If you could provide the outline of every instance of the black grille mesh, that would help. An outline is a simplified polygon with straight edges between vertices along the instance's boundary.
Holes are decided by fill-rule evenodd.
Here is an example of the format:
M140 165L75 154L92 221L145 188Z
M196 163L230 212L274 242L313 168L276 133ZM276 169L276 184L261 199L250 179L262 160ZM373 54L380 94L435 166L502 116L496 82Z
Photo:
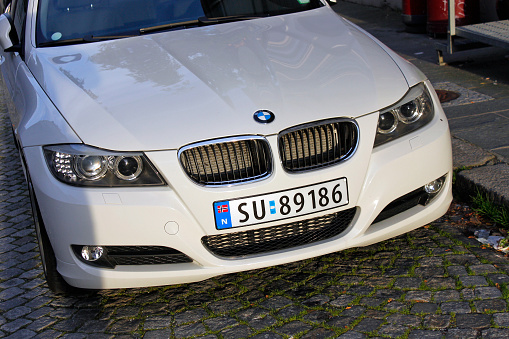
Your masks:
M167 264L171 264L192 262L193 260L186 255L172 248L156 246L107 246L106 248L108 261L113 265L144 265Z
M356 208L350 209L319 217L272 227L218 235L206 236L202 238L202 242L206 248L216 255L224 257L236 257L263 253L296 247L328 239L338 235L346 229L354 217L356 212Z
M239 140L207 144L189 148L184 150L180 155L180 160L183 167L189 177L194 181L200 184L209 185L220 185L236 183L262 178L271 173L272 165L269 147L267 143L264 139L248 139L244 140Z
M279 138L279 148L281 160L284 167L287 171L294 172L303 171L331 165L339 162L350 156L354 152L358 142L358 133L357 126L351 121L328 121L318 125L314 124L310 124L297 127L281 132Z

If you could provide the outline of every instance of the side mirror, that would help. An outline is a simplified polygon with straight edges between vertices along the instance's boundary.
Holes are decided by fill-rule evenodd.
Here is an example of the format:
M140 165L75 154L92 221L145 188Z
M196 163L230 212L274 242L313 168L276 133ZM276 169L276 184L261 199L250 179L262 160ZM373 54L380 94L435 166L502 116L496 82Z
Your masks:
M12 47L13 47L13 43L10 37L10 35L12 27L11 22L8 17L4 14L3 14L1 15L0 16L0 46L4 51Z

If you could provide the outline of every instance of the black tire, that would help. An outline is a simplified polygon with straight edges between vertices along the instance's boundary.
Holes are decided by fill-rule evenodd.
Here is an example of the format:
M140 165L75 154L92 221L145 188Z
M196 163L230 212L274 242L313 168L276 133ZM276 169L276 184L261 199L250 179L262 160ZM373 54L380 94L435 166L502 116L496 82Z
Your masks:
M76 292L77 289L69 285L58 272L56 258L44 225L40 212L28 170L26 174L31 204L32 213L37 237L40 255L46 280L50 290L58 294L68 294L72 292Z

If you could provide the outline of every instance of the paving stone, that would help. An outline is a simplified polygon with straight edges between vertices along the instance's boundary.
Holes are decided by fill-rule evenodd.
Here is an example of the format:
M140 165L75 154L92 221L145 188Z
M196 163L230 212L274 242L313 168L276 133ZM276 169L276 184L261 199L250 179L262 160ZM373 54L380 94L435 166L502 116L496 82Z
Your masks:
M410 312L414 314L427 313L434 313L438 310L438 305L433 303L428 303L425 302L421 303L417 303L413 305L410 311Z
M501 338L499 339L504 339L509 338L509 329L503 329L489 328L491 329L483 330L482 333L482 338L490 339Z
M488 274L487 277L490 280L494 283L497 284L504 284L509 283L509 275L505 274Z
M493 314L493 318L494 322L497 326L504 327L509 327L509 313L495 313L497 314Z
M484 286L488 286L488 283L485 277L481 276L460 276L459 279L463 286L469 287Z
M461 290L461 295L462 299L467 300L472 300L476 298L476 296L473 289L466 288Z
M438 331L426 330L412 330L409 334L408 339L441 339L442 337L442 333Z
M339 329L343 329L351 325L355 320L355 317L338 316L327 322L327 325L330 326L335 327Z
M312 307L321 306L329 302L330 300L331 299L327 296L323 295L316 295L302 302L302 304L308 307Z
M423 325L427 328L434 329L442 329L447 328L450 324L451 316L447 315L440 315L432 314L434 315L429 315L425 317Z
M438 303L447 302L445 301L459 300L460 298L460 294L458 291L454 290L442 290L444 291L439 291L433 294L433 300Z
M172 330L170 329L166 329L162 330L151 330L144 333L143 339L154 339L167 338L171 338L172 336Z
M442 312L443 313L447 314L454 313L462 314L467 313L471 313L471 308L468 302L456 302L452 301L454 302L448 302L440 304L440 308Z
M28 314L32 312L32 309L28 307L23 306L19 306L19 307L14 308L3 314L3 315L6 319L13 320L19 318Z
M507 303L505 300L499 299L491 299L489 300L478 300L474 301L474 304L476 309L478 313L483 313L491 311L500 311L498 312L505 311L507 308Z
M209 309L216 314L228 313L229 312L238 309L242 307L242 305L239 301L231 299L224 299L226 300L222 300L215 302L214 302L208 305Z
M456 283L454 278L444 277L431 277L425 281L426 285L431 288L434 289L450 288L454 288L456 287Z
M143 326L145 330L151 330L162 329L166 328L170 326L172 322L172 317L170 316L155 316L149 318L145 320ZM99 325L101 324L97 324L95 325ZM87 324L86 322L85 327Z
M350 295L345 294L330 302L331 307L332 306L339 307L343 307L347 306L351 303L356 299L356 296Z
M383 325L379 331L377 332L383 336L387 336L391 338L395 338L402 337L408 330L408 328L404 326L393 324L389 324L387 325Z
M206 333L206 329L202 323L195 323L187 325L177 326L174 331L174 336L177 338L183 338L201 335Z
M469 267L470 271L474 273L475 274L479 274L494 273L498 271L496 267L495 269L495 266L490 264L482 264L480 265L472 265Z
M447 329L445 338L448 339L474 339L478 338L478 331L474 329L458 329L455 328L451 329Z
M475 255L471 254L449 254L451 255L446 255L446 260L448 260L451 264L456 265L477 265L482 263L479 260Z
M363 314L366 310L366 307L355 305L357 306L348 307L340 314L341 316L354 317L358 317Z
M141 323L140 319L121 319L112 324L109 329L109 332L116 334L126 333L130 333L138 330L141 324Z
M476 288L475 289L475 295L477 298L484 299L498 298L502 297L502 292L501 294L500 290L495 287L478 287Z
M10 322L8 322L1 326L0 329L5 332L11 333L15 332L21 328L29 324L30 322L29 320L20 318Z
M269 309L278 310L284 307L292 304L292 301L289 299L281 296L277 296L266 300L259 305L261 306Z
M360 332L371 332L377 330L384 321L382 320L370 318L363 318L354 328L354 330Z
M305 309L301 307L295 305L291 305L291 306L284 308L278 312L277 313L278 317L281 317L282 319L286 319L290 318L295 317L304 311Z
M394 287L404 289L418 289L421 285L423 281L423 279L416 277L399 277L401 278L397 278L394 284Z
M36 332L32 331L28 329L21 329L13 334L6 337L4 338L7 339L17 339L32 338L36 336Z
M180 325L191 322L195 322L204 318L208 317L208 313L205 310L201 309L194 309L196 310L192 310L177 314L174 318L176 325Z
M460 328L473 329L478 329L476 330L488 328L491 326L491 316L487 314L456 314L456 327Z
M205 325L212 331L216 332L239 324L238 323L234 318L224 316L222 317L217 317L208 319L204 321Z
M468 273L465 267L457 265L458 266L451 266L447 267L447 272L452 276L468 276Z
M303 335L301 338L304 339L319 339L332 338L336 335L333 331L323 328L316 328Z
M37 332L39 332L45 329L55 323L57 320L53 318L47 317L41 317L30 323L27 327L30 330Z
M405 299L407 301L426 302L427 302L431 301L432 297L432 292L430 291L410 291L406 294Z
M417 267L414 272L416 276L422 277L424 278L428 278L436 276L443 276L445 272L444 268L442 267Z
M273 332L266 332L259 334L251 338L254 339L280 339L284 338L280 335Z
M307 322L321 323L329 320L333 317L332 316L329 312L317 310L318 311L312 311L303 316L302 319L303 320Z
M293 336L301 332L309 330L313 327L312 326L300 321L293 321L291 322L286 324L282 326L275 329L278 332L288 336Z
M367 338L367 336L361 333L354 331L348 331L336 338L341 339L362 339Z
M395 313L387 317L387 322L391 324L399 325L403 325L413 327L417 327L421 325L421 318L417 316L404 314Z

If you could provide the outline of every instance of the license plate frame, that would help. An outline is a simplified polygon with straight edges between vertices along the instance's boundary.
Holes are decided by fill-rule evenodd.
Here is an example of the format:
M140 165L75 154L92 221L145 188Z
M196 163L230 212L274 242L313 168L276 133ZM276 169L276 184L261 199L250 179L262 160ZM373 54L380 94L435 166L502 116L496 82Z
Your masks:
M340 178L314 184L273 192L226 200L217 201L213 203L216 230L222 230L250 226L299 217L324 211L348 205L349 201L348 186L348 182L346 177Z

